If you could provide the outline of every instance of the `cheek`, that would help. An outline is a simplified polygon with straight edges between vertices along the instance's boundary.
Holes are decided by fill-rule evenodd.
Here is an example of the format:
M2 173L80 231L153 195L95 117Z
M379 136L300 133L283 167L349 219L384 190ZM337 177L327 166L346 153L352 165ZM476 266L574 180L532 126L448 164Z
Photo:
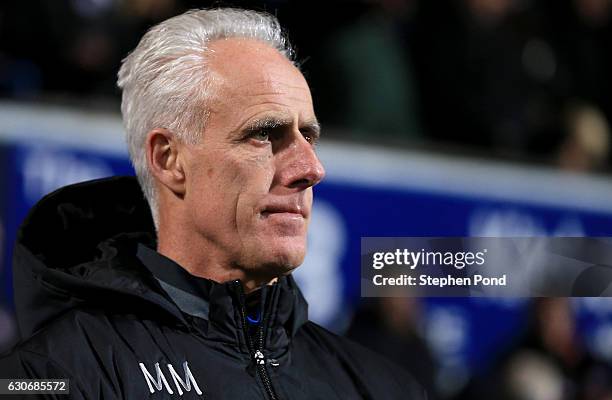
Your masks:
M236 158L220 157L213 162L206 163L213 165L205 168L205 173L201 173L197 178L201 188L212 188L224 197L231 197L237 195L248 187L252 175L258 168L256 164L247 160L241 160ZM201 171L204 171L202 167Z
M187 186L186 201L193 218L197 219L199 225L214 226L218 229L232 221L238 195L242 184L240 171L231 160L218 156L209 155L204 162L192 164L187 176Z
M238 160L226 161L225 167L215 169L217 175L213 177L216 183L217 190L223 193L224 204L218 204L219 208L224 207L232 216L232 222L241 235L250 235L249 230L258 216L258 212L271 187L274 174L269 157L255 157Z
M244 163L245 174L248 178L250 185L256 185L267 189L270 185L264 185L263 182L268 182L271 184L275 173L274 158L271 153L265 152L267 153L255 155L245 158Z
M250 155L246 154L235 154L229 158L226 152L207 157L207 164L194 165L191 170L190 189L188 193L192 209L197 207L201 210L193 210L203 218L219 223L223 221L225 225L231 225L240 231L245 230L244 234L248 234L247 229L251 224L260 204L269 191L274 177L273 157L269 154Z
M255 155L247 156L237 162L232 166L236 173L234 178L236 185L240 187L240 194L244 196L261 197L267 195L271 187L274 175L274 170L273 157L268 154Z

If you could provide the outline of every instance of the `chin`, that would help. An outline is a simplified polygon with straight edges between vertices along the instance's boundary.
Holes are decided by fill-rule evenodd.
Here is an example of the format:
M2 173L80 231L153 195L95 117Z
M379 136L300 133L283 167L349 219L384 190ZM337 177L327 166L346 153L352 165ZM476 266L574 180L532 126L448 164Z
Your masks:
M304 240L296 241L295 237L289 240L285 239L277 240L267 243L258 249L257 256L253 257L249 263L250 269L255 270L272 278L288 274L303 263L305 256L306 244Z
M304 259L305 253L304 251L300 251L292 250L294 251L282 252L276 252L272 257L268 258L267 262L262 263L263 265L267 265L272 269L276 270L278 276L285 275L301 265Z
M306 241L303 239L296 240L295 238L283 238L276 241L273 249L271 249L273 258L279 260L281 264L286 265L287 268L294 269L300 265L301 265L304 260L306 252Z

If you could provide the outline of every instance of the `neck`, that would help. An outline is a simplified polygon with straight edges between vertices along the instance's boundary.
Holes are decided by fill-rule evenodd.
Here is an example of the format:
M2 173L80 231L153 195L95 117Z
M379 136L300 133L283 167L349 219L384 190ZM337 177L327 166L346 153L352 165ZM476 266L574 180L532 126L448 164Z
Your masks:
M244 268L237 263L230 250L215 242L213 238L209 238L197 233L197 228L192 225L191 217L184 210L181 204L168 204L179 201L175 197L160 195L159 204L158 244L157 251L161 254L173 260L192 275L208 279L220 283L236 280L240 280L246 293L251 292L262 286L276 282L276 275L271 275L269 268L263 267L251 266Z
M249 293L264 285L275 283L278 278L269 276L265 274L258 274L252 272L267 270L264 268L254 268L247 270L240 268L224 257L215 250L215 246L209 243L196 243L187 237L183 237L179 234L166 232L160 227L158 234L158 244L157 251L161 254L173 260L192 275L208 279L220 283L236 280L240 280L246 293ZM196 235L188 235L192 237Z

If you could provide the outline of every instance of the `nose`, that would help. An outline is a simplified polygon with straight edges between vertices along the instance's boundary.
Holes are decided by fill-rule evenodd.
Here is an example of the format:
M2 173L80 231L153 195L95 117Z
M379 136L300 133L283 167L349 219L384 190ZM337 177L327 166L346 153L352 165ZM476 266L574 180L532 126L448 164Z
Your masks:
M279 159L279 165L277 165L277 175L282 186L292 189L304 190L317 184L325 177L325 170L318 157L312 144L299 134L285 150Z

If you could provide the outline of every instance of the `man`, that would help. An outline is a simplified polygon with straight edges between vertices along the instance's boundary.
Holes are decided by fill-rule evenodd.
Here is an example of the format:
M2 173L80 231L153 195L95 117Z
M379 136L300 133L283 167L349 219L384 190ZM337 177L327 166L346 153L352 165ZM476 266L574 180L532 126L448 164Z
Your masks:
M119 71L119 85L123 90L122 110L131 155L145 198L135 179L115 178L73 185L47 196L33 210L19 233L14 269L18 319L24 339L0 366L4 378L68 378L71 398L97 399L190 398L227 399L421 399L423 391L402 371L372 353L307 321L307 306L290 274L304 259L313 188L325 175L314 149L319 131L307 82L291 60L292 54L275 18L266 14L234 9L197 10L170 19L149 30Z

